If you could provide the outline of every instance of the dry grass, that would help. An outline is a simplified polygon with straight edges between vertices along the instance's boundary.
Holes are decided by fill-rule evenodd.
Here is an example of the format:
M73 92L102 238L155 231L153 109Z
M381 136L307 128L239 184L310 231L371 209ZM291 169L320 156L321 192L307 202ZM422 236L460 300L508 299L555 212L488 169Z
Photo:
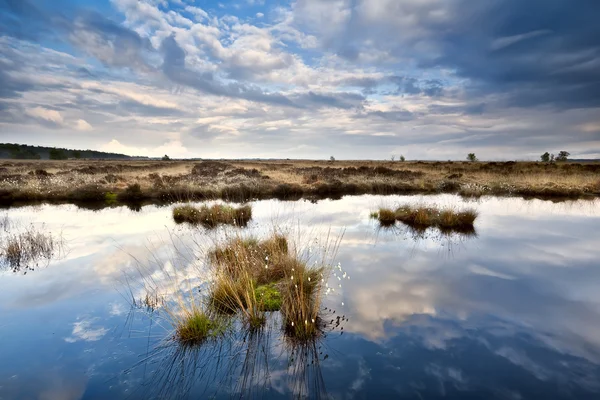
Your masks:
M473 225L478 215L476 211L472 209L468 209L460 211L450 208L439 209L435 207L417 206L412 206L406 205L398 208L395 213L395 218L399 221L411 227L420 227L425 228L433 226L440 228L442 230L456 230L473 228Z
M396 214L393 210L386 208L380 208L378 212L371 213L371 217L376 219L379 221L380 225L384 227L388 227L394 225L396 221Z
M209 302L215 310L231 314L238 313L248 328L253 329L261 327L266 320L265 312L281 311L284 332L290 337L296 340L307 340L321 333L322 323L320 316L323 290L331 268L323 259L309 266L307 260L302 260L298 253L291 250L286 237L275 234L262 241L252 238L233 237L223 245L214 249L209 255L209 259L213 266L215 279L209 297ZM337 243L333 246L337 249Z
M220 204L216 204L210 207L205 205L199 208L189 205L178 206L173 209L173 217L176 223L180 223L201 224L208 228L213 228L219 225L226 224L241 226L246 226L252 217L252 209L250 205L246 205L238 207Z
M12 234L8 233L0 239L0 264L4 264L16 272L22 269L31 270L38 266L41 261L48 262L56 256L60 255L64 248L64 242L60 236L55 236L49 233L38 230L32 226L28 226L24 231Z
M99 206L114 204L114 194L119 202L145 202L160 203L193 200L218 199L241 201L264 198L334 197L359 194L458 193L464 196L501 195L560 199L600 195L600 163L480 162L401 162L379 161L338 161L334 162L301 160L287 161L175 161L166 163L157 161L60 161L6 160L0 162L0 204L30 203L35 201L70 202L81 204L95 203ZM107 201L106 193L112 193L111 201Z

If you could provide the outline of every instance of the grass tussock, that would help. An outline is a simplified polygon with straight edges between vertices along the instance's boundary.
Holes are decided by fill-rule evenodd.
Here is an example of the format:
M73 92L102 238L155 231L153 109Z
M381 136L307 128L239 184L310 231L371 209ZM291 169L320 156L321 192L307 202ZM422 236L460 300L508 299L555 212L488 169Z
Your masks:
M190 205L177 206L173 210L173 217L176 223L181 223L200 224L208 228L213 228L219 225L227 224L245 227L252 218L252 209L250 205L245 205L238 207L229 206L229 205L216 204L212 206L204 205L200 208Z
M394 211L390 209L386 208L380 208L379 211L371 213L370 217L379 221L380 225L384 227L388 227L394 225L396 221L396 215Z
M52 234L37 230L32 225L23 231L18 233L5 235L0 241L0 264L4 264L16 272L22 269L32 270L42 261L49 262L54 256L58 255L62 252L64 245L61 237L56 237Z
M412 227L421 227L425 228L434 226L443 230L454 229L461 229L472 228L478 214L475 210L469 209L461 211L457 211L451 208L447 208L439 209L435 207L417 206L410 206L406 205L398 208L395 213L396 220Z
M182 314L177 320L175 327L176 337L181 343L190 345L199 344L209 339L216 338L225 334L227 328L227 324L225 319L218 317L211 317L204 311L200 308L196 307L192 307L189 309L184 309Z
M275 234L261 242L255 238L245 238L237 237L229 240L209 253L209 260L215 271L215 277L209 297L209 304L220 313L239 314L248 328L257 328L263 325L266 320L265 312L281 311L284 332L290 337L296 340L305 340L313 338L321 332L321 320L319 316L324 289L330 269L322 260L311 265L290 248L287 237Z

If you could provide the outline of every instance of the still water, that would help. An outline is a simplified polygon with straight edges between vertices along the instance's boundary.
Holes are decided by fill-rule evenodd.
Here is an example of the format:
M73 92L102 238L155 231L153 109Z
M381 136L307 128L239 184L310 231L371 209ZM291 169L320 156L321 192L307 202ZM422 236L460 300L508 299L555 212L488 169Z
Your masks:
M345 318L343 324L307 348L291 348L281 337L274 313L269 321L271 328L258 335L236 335L198 349L181 349L167 341L171 328L142 307L132 307L132 297L144 297L138 282L150 276L165 289L174 284L163 271L171 271L193 287L206 279L196 266L201 253L225 233L222 229L213 232L173 223L170 207L144 206L139 212L123 207L92 211L70 205L22 207L5 211L14 229L32 225L63 237L64 247L51 262L42 262L31 270L0 271L0 399L286 398L295 397L346 399L386 398L403 399L599 399L600 395L600 206L592 201L558 203L510 198L489 198L467 203L454 195L435 196L364 196L314 202L254 201L252 221L245 232L261 235L276 227L289 230L298 242L309 243L316 237L343 235L336 259L350 279L329 281L338 289L326 297L326 306ZM480 213L475 225L477 235L442 235L433 230L418 235L399 224L394 229L380 229L368 214L380 206L395 206L407 203L449 205L474 208Z

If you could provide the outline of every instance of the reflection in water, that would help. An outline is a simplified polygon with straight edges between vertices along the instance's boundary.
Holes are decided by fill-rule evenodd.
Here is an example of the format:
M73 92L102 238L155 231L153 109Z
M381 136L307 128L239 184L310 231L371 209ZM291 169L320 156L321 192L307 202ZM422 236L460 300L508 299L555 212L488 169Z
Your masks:
M5 231L0 237L0 268L6 268L12 270L12 272L23 272L24 275L29 271L33 271L40 266L41 263L47 266L53 259L58 260L64 255L65 249L65 244L61 235L54 235L49 232L45 232L45 227L37 228L32 224L23 228L10 221L7 215L0 219L0 230Z
M325 338L343 328L342 324L345 317L332 317L324 335L305 341L291 340L279 328L281 324L279 313L274 312L269 315L268 322L260 329L248 329L238 322L226 336L192 345L183 344L171 337L161 340L155 348L149 349L141 361L126 370L124 374L134 374L142 369L145 377L133 393L145 399L178 399L194 397L218 397L263 398L272 392L279 393L284 397L305 398L328 398L326 387L320 364L331 357ZM152 335L152 327L156 322L152 313L147 315L149 323L148 334Z
M198 288L197 253L170 263L173 242L146 239L176 230L185 244L195 241L212 244L215 237L201 229L178 228L172 221L169 208L145 206L138 213L121 206L95 213L70 206L9 209L9 219L24 226L45 224L51 233L62 229L70 251L64 258L27 276L0 270L0 398L84 398L145 399L162 397L197 398L261 397L268 398L311 397L354 398L597 399L600 393L600 278L598 237L600 207L594 202L553 203L536 200L485 198L477 202L476 232L449 235L438 230L414 232L400 226L393 230L375 230L367 211L374 207L409 203L465 206L462 200L454 196L344 197L341 201L299 202L258 201L253 203L253 221L247 229L264 234L265 227L284 220L306 228L346 228L337 259L352 278L336 289L336 297L326 297L325 305L350 318L343 327L310 346L294 347L286 341L275 313L270 325L250 336L234 324L233 332L220 342L185 351L169 338L172 329L157 317L158 308L146 310L154 302L140 291L134 293L142 302L143 318L131 318L125 334L118 335L127 318L127 301L115 289L124 272L136 269L131 254L145 265L154 253L161 261L143 273L175 292L163 270L175 271L190 282L191 288ZM446 247L452 247L452 257L444 257Z

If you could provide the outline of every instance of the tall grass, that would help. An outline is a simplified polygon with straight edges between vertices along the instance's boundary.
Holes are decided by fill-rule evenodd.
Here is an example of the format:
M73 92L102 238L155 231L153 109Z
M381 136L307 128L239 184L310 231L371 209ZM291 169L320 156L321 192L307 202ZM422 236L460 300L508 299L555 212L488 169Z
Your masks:
M32 224L24 230L13 234L8 233L0 238L0 264L4 264L16 272L22 269L33 270L42 261L47 262L56 257L60 257L64 250L65 245L61 235L56 235L36 229ZM10 233L10 224L4 226Z
M218 246L209 253L209 259L214 268L215 280L211 289L210 302L216 310L232 313L239 313L247 326L255 328L265 322L264 312L280 310L284 331L288 336L305 341L321 332L321 319L319 315L325 286L332 268L329 263L337 250L339 240L328 244L318 260L309 264L309 257L303 257L301 252L290 245L287 238L279 234L274 234L263 240L237 237L231 238L222 245Z

